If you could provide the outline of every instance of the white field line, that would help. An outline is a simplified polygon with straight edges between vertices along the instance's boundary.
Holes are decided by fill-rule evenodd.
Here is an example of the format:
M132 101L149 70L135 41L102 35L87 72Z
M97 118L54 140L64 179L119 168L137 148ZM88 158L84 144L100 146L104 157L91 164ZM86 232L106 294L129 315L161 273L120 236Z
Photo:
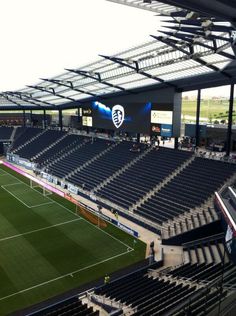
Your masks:
M4 173L0 173L0 177L3 176L9 175L10 174Z
M113 239L122 244L128 248L131 248L129 249L134 250L134 248L133 248L120 240L117 238L111 235L107 232L103 230L99 227L91 223L83 218L82 219L84 220L89 224L93 226L95 228L107 235L111 237Z
M15 182L17 183L6 184L2 185L2 187L6 187L16 185L22 184L19 182Z
M6 186L1 186L1 187L16 199L21 203L23 204L28 208L30 208L30 206L29 206L19 198L16 196L11 192L4 187Z
M97 226L91 223L82 217L81 217L77 214L72 211L61 204L48 197L48 199L52 201L62 207L66 210L68 211L77 217L80 218L85 221L89 224L95 229L97 229L107 235L111 238L124 245L128 248L132 249L133 251L134 249L120 240L106 232ZM36 190L35 190L35 191L39 192Z
M60 223L48 226L38 229L30 231L20 234L13 235L8 237L1 238L0 241L0 242L16 238L31 234L33 234L33 233L45 230L49 230L47 229L53 228L64 225L77 221L78 221L81 219L79 218L75 219L72 220L68 221L67 221Z
M0 176L2 175L6 175L9 174L5 171L1 169L0 170Z
M1 187L5 190L10 194L13 196L23 204L29 208L39 207L44 205L53 204L55 203L52 201L47 202L31 206L28 205L24 202L18 197L16 195L5 188L6 187L17 184L21 184L22 186L22 183L13 183L15 184L2 185Z
M121 256L133 251L132 249L111 257L98 262L87 266L83 268L78 269L66 274L60 276L56 278L52 279L48 281L43 282L36 285L19 291L14 293L0 298L0 301L10 298L19 294L21 294L31 290L48 284L64 278L69 276L72 277L76 274L80 272L101 264L114 259Z
M132 250L135 250L131 246L124 243L124 242L113 236L107 232L106 232L100 228L86 220L86 219L80 217L80 216L69 209L61 204L48 197L47 198L55 203L66 210L71 213L75 216L79 218L80 218L85 221L89 224L95 229L97 229L107 235L111 238L124 245ZM29 185L28 185L11 174L8 174L13 177L25 185L29 187ZM33 188L30 189L32 189L38 193L42 195L41 193Z
M54 203L65 209L67 211L74 215L75 217L79 218L81 217L74 212L66 207L59 203L47 196L47 200L48 199ZM41 193L33 188L32 189L42 195Z
M30 208L33 208L42 206L52 204L54 204L54 202L50 201L51 202L47 202L36 205L30 206Z

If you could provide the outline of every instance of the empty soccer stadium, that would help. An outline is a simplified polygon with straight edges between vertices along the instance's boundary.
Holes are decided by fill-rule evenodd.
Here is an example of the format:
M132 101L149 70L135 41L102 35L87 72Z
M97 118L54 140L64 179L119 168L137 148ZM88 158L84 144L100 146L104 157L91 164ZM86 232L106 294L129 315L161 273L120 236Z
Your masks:
M99 0L115 11L120 7L128 12L131 21L133 12L139 11L140 16L148 13L160 23L148 39L111 55L100 53L97 59L91 62L87 50L88 64L67 68L54 76L42 79L36 84L26 84L19 88L0 92L0 315L57 316L155 315L172 316L196 315L229 316L236 314L236 120L235 112L236 58L236 2L223 0L208 1L192 0Z

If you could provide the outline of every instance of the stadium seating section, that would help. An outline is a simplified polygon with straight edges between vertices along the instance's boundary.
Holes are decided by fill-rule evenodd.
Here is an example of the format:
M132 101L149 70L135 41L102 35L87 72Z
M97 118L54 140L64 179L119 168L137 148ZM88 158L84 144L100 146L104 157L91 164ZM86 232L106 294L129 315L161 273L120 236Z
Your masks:
M80 167L84 164L107 148L107 143L103 140L99 140L93 141L92 139L88 138L79 137L77 144L71 150L66 153L59 159L50 165L49 164L49 169L53 175L63 178L68 175L79 167Z
M2 126L4 127L0 127L0 140L10 140L13 130L13 127L8 127Z
M82 316L98 316L100 312L96 311L95 310L94 312L92 307L88 307L86 304L82 304L82 303L79 299L75 297L62 302L54 306L38 312L33 315L38 316L60 316L58 315L69 316L73 315Z
M126 208L135 203L167 177L172 172L183 163L186 159L190 157L189 153L181 151L178 151L162 148L159 150L152 150L144 157L106 185L99 190L97 194L104 198L108 199L121 206Z
M236 171L236 164L196 157L191 152L162 148L158 149L149 147L140 146L140 151L135 152L131 151L133 143L126 141L117 141L70 134L55 130L45 130L34 128L18 128L15 132L13 144L11 148L12 152L24 158L36 162L41 169L55 176L95 194L104 201L109 201L116 205L118 209L131 209L134 213L159 225L173 223L174 231L176 227L175 220L187 213L186 228L192 222L191 228L196 228L195 223L198 222L197 227L208 223L208 218L215 219L214 208L207 206L201 209L201 213L192 213L201 208L213 195L215 191L219 190ZM230 260L227 248L224 244L224 234L218 234L183 244L183 262L180 266L159 269L153 275L153 270L141 269L95 289L95 295L111 300L120 304L121 308L115 315L122 315L122 308L127 307L132 310L132 314L137 316L152 315L205 315L214 310L221 299L229 296L236 283L236 268ZM94 310L74 297L33 315L99 315L99 312ZM12 131L4 131L1 135L12 135ZM222 281L223 287L217 285Z
M166 220L171 219L193 208L198 207L203 203L206 202L209 197L213 195L236 170L236 166L232 164L197 157L195 160L177 175L168 183L138 208L137 213L159 223L161 223Z
M81 187L83 183L86 188L90 190L94 188L107 178L111 176L119 170L136 157L139 155L133 152L129 151L133 144L129 142L113 143L115 142L106 142L109 147L106 153L97 159L91 164L87 166L81 170L79 170L66 179L70 182Z
M36 160L32 158L37 155L41 153L41 152L49 147L61 138L64 134L64 132L53 130L47 130L42 132L41 131L41 135L37 134L35 135L38 136L33 139L27 144L26 143L23 147L16 150L15 153L21 157L30 160Z
M194 281L199 281L210 282L215 280L221 276L222 272L222 264L224 261L224 267L225 277L227 274L227 279L230 273L234 275L236 270L230 261L228 257L227 249L224 245L223 235L218 236L212 236L212 237L203 239L201 242L197 241L189 243L191 245L185 244L184 247L185 257L188 258L186 263L178 268L174 269L167 273L173 277L180 278L190 279Z
M24 146L27 142L34 139L38 134L42 132L42 129L38 128L26 128L23 133L20 134L19 137L16 138L12 145L11 150L13 153L17 154L16 148L20 150L20 147Z
M196 157L192 160L192 153L185 151L174 150L161 147L159 150L152 148L146 149L142 144L139 152L131 152L133 143L126 141L120 142L70 134L55 130L45 130L34 128L22 129L18 128L16 132L19 136L15 138L11 151L20 156L35 162L43 169L53 175L77 186L93 192L99 197L112 203L125 210L132 208L134 213L150 221L160 225L204 204L210 196L214 194L236 170L236 165L228 163ZM181 169L177 174L176 169L180 167ZM171 179L168 182L168 177L172 175ZM165 180L165 184L158 187Z
M197 270L191 268L191 262L167 273L161 272L154 277L145 270L138 271L101 287L94 292L98 295L104 296L122 303L126 306L133 308L133 315L207 315L203 313L209 312L217 306L219 299L225 297L228 293L227 289L221 290L217 286L210 287L210 281L201 286L197 282L188 283L186 275L182 273L188 264L190 274L193 280L198 281L201 279L200 272L201 267ZM205 268L201 270L201 276L205 270L205 275L211 276L211 272L207 267L207 262ZM211 280L217 280L221 273L222 269L220 267L219 274L215 273ZM215 240L213 236L211 242L219 245L220 241ZM222 267L222 260L218 264Z

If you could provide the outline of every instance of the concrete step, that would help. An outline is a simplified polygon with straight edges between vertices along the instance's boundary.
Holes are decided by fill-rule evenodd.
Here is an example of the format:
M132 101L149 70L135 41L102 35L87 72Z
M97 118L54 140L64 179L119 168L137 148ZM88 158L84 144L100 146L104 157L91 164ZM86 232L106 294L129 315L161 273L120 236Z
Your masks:
M221 257L220 256L217 248L216 245L212 244L211 243L211 247L215 258L215 262L217 263L221 262Z
M183 258L184 264L185 264L190 262L190 259L188 251L184 250L183 253Z
M204 248L207 260L208 265L210 263L212 263L212 259L209 249L209 247L205 246L202 247Z
M203 253L201 248L199 247L197 247L197 250L199 259L199 263L205 263L205 261Z
M190 249L191 263L194 264L192 263L197 263L198 262L195 249Z

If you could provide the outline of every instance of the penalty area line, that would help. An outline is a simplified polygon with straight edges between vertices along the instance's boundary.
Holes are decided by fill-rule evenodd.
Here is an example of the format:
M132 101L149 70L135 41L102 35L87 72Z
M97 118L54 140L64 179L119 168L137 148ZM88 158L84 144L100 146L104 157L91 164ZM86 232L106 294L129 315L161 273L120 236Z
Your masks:
M6 176L10 174L6 173L0 173L0 177L2 176Z
M53 199L47 196L46 198L53 203L57 204L58 205L62 208L63 208L68 212L72 214L77 218L81 218L80 216L68 208L63 205L59 203ZM6 175L8 175L12 177L13 178L14 178L19 181L19 183L23 184L30 188L42 196L43 196L43 194L37 190L33 188L30 187L30 185L22 181L15 176L7 172ZM13 196L26 206L29 208L30 208L32 207L27 205L15 196L14 195L13 193L12 196ZM5 190L10 193L6 188Z
M102 260L98 262L85 267L65 274L51 280L40 283L36 285L19 291L6 296L0 298L0 301L13 297L19 294L21 294L34 289L54 282L69 276L72 277L76 274L80 272L88 269L101 264L109 261L124 255L129 253L133 251L132 249L130 250L126 249L128 250L119 254L106 259Z
M17 185L22 184L19 182L15 182L17 183L3 184L2 187L5 187Z
M0 187L2 187L2 188L16 199L21 203L23 204L28 208L30 208L30 206L28 205L19 198L13 194L13 193L6 189L4 185Z
M30 206L30 208L33 208L42 206L51 204L55 204L52 200L51 202L47 202L36 205Z

